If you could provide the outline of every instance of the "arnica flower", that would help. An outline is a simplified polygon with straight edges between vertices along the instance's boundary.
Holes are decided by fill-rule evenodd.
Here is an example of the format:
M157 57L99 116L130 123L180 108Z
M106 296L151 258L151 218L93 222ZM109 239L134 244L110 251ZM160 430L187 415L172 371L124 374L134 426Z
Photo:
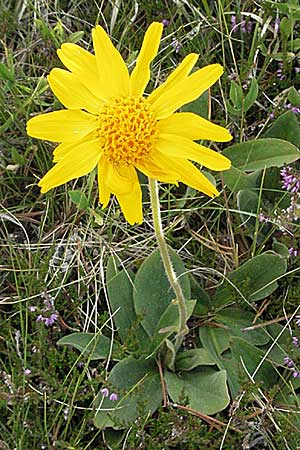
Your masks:
M194 161L212 170L220 171L230 168L230 161L220 154L194 142L194 140L213 140L221 142L229 141L232 137L227 130L195 114L187 112L176 112L181 106L196 99L218 80L224 69L218 64L209 65L190 74L198 59L198 54L188 54L165 81L148 96L143 95L150 78L150 64L157 53L163 28L163 24L154 22L147 30L134 68L130 75L123 59L102 27L97 25L92 31L95 56L73 43L64 43L57 53L60 59L68 70L53 68L48 77L48 82L55 95L67 109L52 112L37 116L28 121L27 131L30 136L59 143L54 152L54 165L39 182L42 194L69 181L85 175L97 167L100 202L106 207L112 193L116 197L129 224L142 223L142 196L137 170L149 177L165 183L184 183L212 197L219 194L216 188L190 161Z

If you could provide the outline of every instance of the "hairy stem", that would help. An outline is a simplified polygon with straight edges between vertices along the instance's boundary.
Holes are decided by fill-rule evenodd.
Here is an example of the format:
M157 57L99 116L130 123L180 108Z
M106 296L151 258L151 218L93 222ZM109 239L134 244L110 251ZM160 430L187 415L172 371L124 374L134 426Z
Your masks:
M149 178L149 184L150 196L153 218L155 233L158 245L165 270L167 276L171 286L175 294L179 312L179 330L176 337L175 346L176 351L178 350L182 342L184 335L188 333L187 321L186 302L175 272L173 268L168 249L164 236L162 226L160 211L158 184L156 180Z

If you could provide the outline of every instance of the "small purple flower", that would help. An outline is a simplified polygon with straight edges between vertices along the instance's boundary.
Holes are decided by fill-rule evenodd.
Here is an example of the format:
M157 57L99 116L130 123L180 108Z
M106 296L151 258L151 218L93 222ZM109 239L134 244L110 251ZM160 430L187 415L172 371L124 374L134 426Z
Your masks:
M103 388L99 391L102 393L103 397L107 397L109 396L109 392L108 388Z
M236 15L231 15L231 22L233 29L236 28L237 24L237 20Z
M240 25L241 29L241 30L243 33L247 33L246 22L245 20L242 20Z
M181 47L181 45L179 41L175 38L173 38L172 41L171 45L174 47L175 51L175 53L178 53Z
M31 370L27 368L25 368L24 371L24 375L30 375L31 374Z
M294 256L294 257L298 256L298 249L296 249L292 247L288 249L290 256Z
M116 393L112 393L109 398L111 401L117 401L118 399L118 397Z
M246 29L248 33L251 33L253 25L252 21L249 20L246 25Z
M276 33L279 31L280 21L281 20L277 17L274 22L274 29Z
M295 347L298 347L299 343L299 341L298 337L294 336L292 338L292 342Z
M29 304L28 309L30 312L35 312L37 308L36 306L30 305Z
M287 356L284 358L284 364L288 366L287 367L291 368L291 366L292 368L294 364L292 360Z
M296 73L300 73L300 67L295 67L294 69Z
M274 119L275 115L275 113L273 112L271 113L270 113L269 117L270 119Z
M58 314L54 313L49 317L45 318L44 317L44 322L46 326L51 326L56 322L58 318Z
M287 166L280 170L280 172L282 180L282 187L288 191L292 192L293 193L298 193L300 190L300 175L293 170L291 166Z
M44 319L42 315L41 314L39 315L38 316L36 319L37 322L44 321Z
M296 315L295 318L296 318L295 322L298 327L300 327L300 316L298 315Z
M294 370L292 374L293 377L296 378L300 377L300 373L298 371Z
M299 114L300 112L300 108L295 106L293 106L292 108L291 106L291 111L295 114Z
M167 19L163 19L162 22L163 26L168 26L170 23L171 22Z

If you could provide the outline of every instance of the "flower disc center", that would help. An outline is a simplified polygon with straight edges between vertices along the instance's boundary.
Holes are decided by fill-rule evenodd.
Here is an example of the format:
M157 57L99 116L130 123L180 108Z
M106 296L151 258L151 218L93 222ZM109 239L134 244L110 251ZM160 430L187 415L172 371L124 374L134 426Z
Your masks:
M152 149L158 133L155 115L150 106L143 98L130 97L126 98L121 97L119 98L114 98L103 106L99 116L99 123L98 134L102 148L106 157L110 162L118 165L123 164L133 165L146 156Z

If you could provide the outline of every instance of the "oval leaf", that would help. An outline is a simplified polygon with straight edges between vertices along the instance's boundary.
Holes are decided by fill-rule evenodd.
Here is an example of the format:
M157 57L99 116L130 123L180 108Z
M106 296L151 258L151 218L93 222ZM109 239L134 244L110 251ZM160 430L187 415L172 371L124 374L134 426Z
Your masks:
M173 401L180 404L185 397L186 397L188 406L204 414L211 415L216 413L226 408L230 401L226 381L226 370L217 371L210 368L202 368L200 369L196 369L190 372L183 372L180 378L177 374L167 371L165 373L165 378L168 392Z
M299 157L299 151L294 145L286 141L279 139L268 138L264 139L249 141L234 145L224 150L223 154L231 160L234 167L244 171L254 171L276 166L279 167L297 160Z
M143 317L142 324L148 334L152 336L156 329L157 325L163 314L171 302L176 297L170 285L164 269L158 248L156 251L146 258L135 277L133 298L135 308L137 315ZM173 249L169 248L169 252L174 269L182 288L185 299L190 299L190 282L183 263L180 257Z

